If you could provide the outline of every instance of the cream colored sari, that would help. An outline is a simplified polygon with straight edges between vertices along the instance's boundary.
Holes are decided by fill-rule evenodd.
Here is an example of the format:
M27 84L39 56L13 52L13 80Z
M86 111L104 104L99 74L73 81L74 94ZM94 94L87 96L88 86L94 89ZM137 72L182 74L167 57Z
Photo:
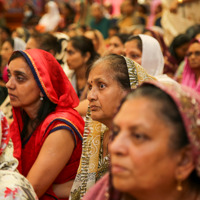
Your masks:
M101 123L96 121L91 120L90 111L88 108L88 112L86 116L86 120L83 139L82 154L81 159L76 178L72 187L70 199L73 200L78 200L82 198L85 194L96 182L98 180L108 171L109 163L109 154L103 158L103 137L104 133L107 129L107 127ZM140 84L145 81L151 80L155 80L155 78L147 74L145 70L138 64L130 59L125 58L128 70L130 83L132 89L136 88Z

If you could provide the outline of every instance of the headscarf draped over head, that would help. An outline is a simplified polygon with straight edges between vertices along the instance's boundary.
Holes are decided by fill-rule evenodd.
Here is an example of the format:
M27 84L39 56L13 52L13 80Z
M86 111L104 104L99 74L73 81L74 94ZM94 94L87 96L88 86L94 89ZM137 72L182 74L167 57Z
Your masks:
M50 31L54 31L54 30L57 26L61 18L58 6L55 1L50 1L44 6L47 6L48 10L48 12L42 16L38 24L40 27L37 27L40 29L44 32ZM42 29L43 27L43 30Z
M147 73L153 76L155 76L163 74L164 64L164 59L163 55L159 42L154 38L150 36L142 34L137 35L141 38L142 42L142 62L141 64L143 68L147 71Z
M21 50L25 50L26 48L26 43L25 43L23 39L22 41L22 39L18 37L15 37L13 38L14 42L14 51Z
M102 169L98 169L100 160L102 156L101 148L103 135L107 128L106 126L99 122L91 120L91 115L90 110L89 108L86 117L85 127L84 129L83 144L82 148L83 148L81 159L77 175L72 188L71 193L70 199L75 200L81 199L84 195L95 183L97 179L103 176L108 170L109 160L102 166ZM143 82L150 80L157 80L153 77L149 76L143 68L138 64L132 60L128 58L124 57L128 70L129 77L131 88L135 88Z
M38 130L43 130L39 132L42 136L43 140L39 142L43 143L48 134L47 127L56 120L62 121L70 126L71 131L76 133L78 138L82 139L82 135L84 123L80 115L73 109L79 104L79 100L77 95L70 82L64 72L62 68L53 55L43 50L39 49L30 49L23 51L19 51L25 59L29 66L35 79L38 86L43 95L56 105L55 111L48 115L45 119L39 126ZM15 150L14 155L19 161L19 165L18 169L22 171L21 160L21 156L22 156L20 132L22 131L23 125L21 108L13 107L13 116L14 120L11 126L10 130L11 136L13 140Z
M176 105L179 111L182 118L187 135L193 151L193 156L195 163L196 170L199 177L200 177L200 97L198 93L192 89L188 87L181 85L183 86L176 84L162 84L158 82L150 82L148 83L143 83L146 84L150 84L154 85L162 90L166 93L172 98Z
M186 56L185 60L185 64L182 77L182 84L192 88L196 90L198 92L200 92L200 77L196 83L195 75L196 76L193 70L191 69L188 58ZM192 41L190 45L194 43L199 43L200 45L200 41L196 39Z
M57 61L53 56L53 55L43 50L37 49L31 49L23 51L19 51L23 56L26 60L29 65L31 70L38 85L40 89L44 96L45 96L52 102L56 104L60 107L70 107L74 108L75 107L79 104L79 100L71 84L65 74L59 63Z

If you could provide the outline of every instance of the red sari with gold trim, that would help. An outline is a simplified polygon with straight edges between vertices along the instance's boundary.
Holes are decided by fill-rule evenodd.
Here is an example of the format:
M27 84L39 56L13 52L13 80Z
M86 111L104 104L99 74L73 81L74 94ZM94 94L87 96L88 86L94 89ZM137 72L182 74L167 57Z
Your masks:
M10 132L14 145L14 156L18 159L19 163L19 167L18 168L21 173L26 176L34 163L46 138L47 138L49 134L53 134L57 130L62 129L66 129L70 131L74 138L76 145L70 159L64 168L55 180L54 183L58 184L66 182L75 178L76 174L79 164L82 148L82 137L84 126L84 122L82 118L74 108L79 104L79 100L71 84L68 79L63 70L54 57L49 53L42 50L36 49L30 49L32 50L20 51L20 52L26 60L31 69L35 79L43 95L47 97L51 101L57 105L55 110L46 117L35 130L27 141L23 141L24 148L22 148L22 143L21 139L20 134L23 128L22 114L22 110L19 108L13 108L13 114L14 120L10 128ZM51 186L44 195L39 199L43 200L58 199L53 191Z

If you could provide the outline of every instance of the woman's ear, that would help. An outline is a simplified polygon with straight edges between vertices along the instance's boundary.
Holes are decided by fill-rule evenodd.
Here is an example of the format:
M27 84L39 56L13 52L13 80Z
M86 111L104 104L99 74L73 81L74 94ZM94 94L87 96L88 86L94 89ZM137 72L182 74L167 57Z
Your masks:
M178 180L182 180L182 181L188 178L189 176L195 168L195 166L194 161L192 153L192 149L190 145L187 146L182 149L178 158L177 167L175 174L176 179Z
M84 62L87 63L91 56L90 52L86 52L86 54L84 56Z

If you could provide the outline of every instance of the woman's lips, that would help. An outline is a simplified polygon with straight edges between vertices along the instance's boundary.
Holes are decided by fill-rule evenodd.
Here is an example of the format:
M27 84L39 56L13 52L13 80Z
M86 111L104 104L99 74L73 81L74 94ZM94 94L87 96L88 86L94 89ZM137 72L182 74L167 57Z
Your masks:
M11 100L16 98L18 97L12 94L8 93L9 96Z
M127 171L127 169L119 165L114 164L114 165L111 166L112 175L113 174L117 174L122 173L126 171Z
M100 108L98 106L92 105L91 107L90 105L90 110L92 111L96 111Z

